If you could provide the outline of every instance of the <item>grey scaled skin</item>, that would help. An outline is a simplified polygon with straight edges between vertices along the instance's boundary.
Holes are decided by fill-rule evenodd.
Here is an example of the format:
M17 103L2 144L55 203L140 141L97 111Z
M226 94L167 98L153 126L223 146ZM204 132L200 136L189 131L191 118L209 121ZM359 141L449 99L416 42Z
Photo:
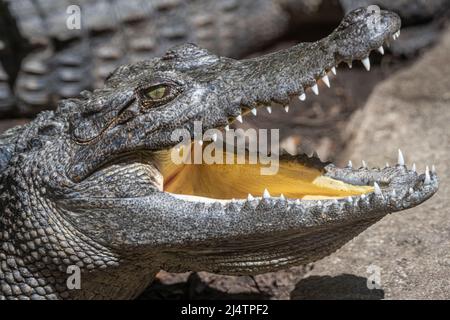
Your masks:
M284 160L319 169L324 176L355 185L374 186L374 191L363 195L336 199L310 200L267 196L223 201L191 201L164 191L158 155L178 143L169 138L175 128L186 128L192 133L194 120L203 121L203 129L223 127L252 108L275 102L285 104L303 93L339 63L364 59L400 30L400 20L397 15L383 10L378 29L367 27L372 16L364 9L358 9L346 16L338 28L326 38L313 43L303 43L286 50L253 59L239 61L214 55L193 45L178 46L167 52L163 57L120 67L109 77L103 89L83 93L83 99L62 100L56 111L42 112L32 123L9 130L0 137L0 299L129 299L139 295L160 269L177 272L192 270L241 275L274 271L317 260L331 253L387 214L417 206L437 192L438 182L435 171L419 174L406 168L401 156L398 165L381 169L338 167L307 156L281 156ZM73 264L81 269L81 290L68 290L66 269ZM146 93L157 88L164 88L164 95L150 99Z

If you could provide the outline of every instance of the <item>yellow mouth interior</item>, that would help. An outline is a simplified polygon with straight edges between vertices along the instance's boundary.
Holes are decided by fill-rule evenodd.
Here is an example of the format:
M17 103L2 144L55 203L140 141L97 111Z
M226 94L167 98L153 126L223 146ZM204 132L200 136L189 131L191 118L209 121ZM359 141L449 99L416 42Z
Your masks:
M323 175L323 171L317 168L307 166L297 162L280 160L277 173L273 175L261 175L261 164L203 164L174 164L166 153L159 161L159 169L164 178L164 191L176 194L229 200L230 199L246 199L249 194L260 198L266 188L272 197L279 197L282 193L286 198L314 200L319 199L341 198L369 193L373 191L373 187L353 185Z

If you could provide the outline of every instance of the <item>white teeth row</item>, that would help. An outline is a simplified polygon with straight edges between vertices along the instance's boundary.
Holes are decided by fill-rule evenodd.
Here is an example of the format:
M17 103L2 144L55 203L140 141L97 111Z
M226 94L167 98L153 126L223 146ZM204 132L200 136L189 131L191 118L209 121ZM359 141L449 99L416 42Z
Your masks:
M331 87L329 79L327 75L326 75L322 77L322 80L329 89Z
M398 165L403 166L405 165L405 162L403 154L401 150L399 148L398 153L398 162L397 160Z
M382 190L377 182L374 182L373 186L374 188L374 193L376 196L384 198ZM424 184L426 185L431 183L431 178L428 166L425 172L425 179ZM266 199L277 198L271 196L267 188L263 192L262 199ZM349 195L345 200L349 203L354 203L354 198ZM247 201L254 201L256 198L252 195L248 193ZM397 194L394 188L390 193L391 197L396 198ZM414 189L411 186L408 191L411 196L414 192ZM359 196L362 200L367 198L367 194L363 194ZM283 194L280 194L279 199L282 200L287 200ZM300 205L301 201L299 199L295 199L295 204ZM338 199L332 199L333 203L338 203ZM318 205L322 205L322 201L318 200Z
M361 61L367 71L370 71L371 67L370 59L371 58L367 57L361 60ZM385 53L385 51L383 45L382 45L376 50L382 55L386 54ZM399 31L393 34L392 37L395 40L397 40L400 35L400 29ZM348 62L349 67L351 70L352 66L352 62Z
M405 166L405 161L404 156L401 150L399 148L398 151L397 166ZM413 172L417 172L416 164L414 162L411 169ZM351 160L349 160L347 166L348 168L352 168L353 166L353 164ZM436 169L434 165L433 165L430 171L432 174L436 173ZM367 168L367 164L363 159L362 161L362 166L363 168ZM390 167L390 163L386 162L385 167L388 168ZM429 168L430 167L427 167L427 171Z
M397 40L400 36L400 30L398 31L392 35L393 40Z
M337 75L337 72L336 67L332 67L331 70L334 75Z
M374 181L374 190L375 194L380 195L382 195L382 193L381 189L376 181L375 183Z
M361 60L363 64L367 71L370 71L371 67L371 65L369 57L364 58L363 60Z
M427 185L431 183L431 174L436 174L436 169L434 165L433 164L430 171L429 166L426 166L425 173L424 185ZM400 166L405 166L405 163L404 156L401 150L399 148L398 153L397 165ZM377 195L381 195L382 197L382 192L377 182L374 182L374 193ZM353 168L353 164L351 160L350 159L346 167L351 169ZM416 173L417 171L416 165L415 162L412 166L412 171ZM367 168L367 164L363 159L362 161L362 166L363 168ZM396 193L394 189L391 193L391 194L394 198L396 195ZM409 193L412 194L414 193L414 189L410 188ZM389 163L386 163L386 168L390 167ZM362 194L361 198L365 198L363 196Z
M367 57L361 60L361 61L367 71L370 71L371 65L370 59L371 58ZM329 88L331 87L330 79L329 79L328 75L324 75L321 79L324 84ZM319 88L316 82L311 88L311 89L315 95L319 95ZM306 101L306 95L307 94L303 93L299 95L299 101ZM383 46L380 46L377 50L380 54L384 55L385 52ZM400 35L400 30L391 36L396 40ZM242 115L238 115L236 118L237 122L243 123ZM272 112L272 107L267 105L266 109L269 114L273 113ZM336 67L332 67L331 72L335 75L337 75L337 71ZM257 108L253 108L251 112L255 117L257 114ZM286 112L289 112L289 106L285 106L284 108ZM352 68L352 62L347 62L350 69ZM225 126L225 130L229 131L229 126Z

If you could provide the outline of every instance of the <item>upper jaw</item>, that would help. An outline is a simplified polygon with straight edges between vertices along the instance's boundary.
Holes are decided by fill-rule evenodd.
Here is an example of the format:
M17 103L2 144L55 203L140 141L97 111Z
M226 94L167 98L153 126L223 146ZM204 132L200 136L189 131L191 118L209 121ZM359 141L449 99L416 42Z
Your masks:
M376 51L380 54L384 54L386 46L399 37L401 24L400 18L394 13L381 11L383 25L381 30L370 32L363 23L362 36L357 37L353 34L359 34L350 28L343 30L337 29L327 37L313 43L303 43L285 50L252 59L233 62L230 68L225 69L229 73L223 77L231 84L226 90L229 94L227 111L229 119L222 119L216 123L217 127L227 125L235 120L241 121L239 117L250 112L256 113L257 108L274 104L288 106L293 99L297 98L304 101L309 93L319 94L321 86L330 87L330 78L336 74L338 66L343 62L352 67L353 61L360 61L367 71L371 70L370 55L372 51Z

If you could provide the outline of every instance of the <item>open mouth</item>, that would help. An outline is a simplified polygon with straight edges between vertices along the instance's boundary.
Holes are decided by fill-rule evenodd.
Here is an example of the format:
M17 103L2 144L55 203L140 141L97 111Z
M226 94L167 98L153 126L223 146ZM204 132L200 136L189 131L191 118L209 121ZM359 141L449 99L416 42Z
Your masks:
M326 164L321 162L318 158L305 155L295 156L285 154L279 157L277 173L269 175L261 175L261 164L201 164L161 165L161 170L164 180L163 190L170 193L176 197L186 200L199 201L219 201L237 199L251 199L255 197L266 198L273 197L310 200L340 198L352 196L359 196L373 191L373 186L351 184L327 175ZM234 153L232 157L238 157Z
M399 151L397 165L383 168L369 168L364 164L356 169L350 164L344 168L338 168L330 163L324 163L316 156L279 154L276 174L260 174L265 164L246 161L240 162L235 160L242 155L231 152L226 148L213 151L224 154L220 158L233 160L224 162L177 163L173 161L173 153L180 153L178 141L167 142L162 149L141 147L136 150L128 149L128 154L113 163L109 162L97 169L95 173L77 186L76 190L91 189L91 185L104 184L104 189L109 191L101 197L126 199L148 196L156 191L181 201L203 203L219 203L225 206L269 199L297 206L333 207L333 205L359 207L360 212L391 212L411 207L428 199L437 189L438 183L434 168L427 167L424 174L417 174L415 167L407 169L402 153ZM396 15L386 14L387 23L385 29L372 35L365 35L362 39L351 37L352 50L346 48L346 37L342 36L339 29L328 37L317 42L298 45L286 50L253 59L238 61L219 61L216 56L212 60L220 69L224 69L229 82L222 93L228 95L222 100L225 105L212 103L209 107L176 124L173 128L188 127L187 136L195 137L192 127L196 121L202 121L205 126L202 130L215 130L220 133L228 133L233 122L243 122L245 117L258 114L258 108L265 107L270 114L275 107L282 107L287 112L293 99L306 100L309 92L319 96L319 87L331 87L330 78L336 76L339 63L347 63L350 68L356 59L369 71L371 67L369 56L373 50L383 54L385 44L400 37L400 21ZM190 142L183 148L182 155L189 156L200 146L201 151L217 141L217 136L206 136L205 140ZM201 85L222 85L225 81L196 72ZM86 161L80 161L89 165L72 168L74 177L84 176L96 165ZM206 55L204 51L189 47L183 51L195 50L195 57ZM196 95L193 108L201 103ZM133 184L123 184L123 180L133 180ZM340 28L349 26L344 22ZM296 68L288 68L292 63ZM176 98L172 104L178 105ZM357 24L355 33L360 30ZM219 72L216 77L222 78Z

